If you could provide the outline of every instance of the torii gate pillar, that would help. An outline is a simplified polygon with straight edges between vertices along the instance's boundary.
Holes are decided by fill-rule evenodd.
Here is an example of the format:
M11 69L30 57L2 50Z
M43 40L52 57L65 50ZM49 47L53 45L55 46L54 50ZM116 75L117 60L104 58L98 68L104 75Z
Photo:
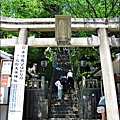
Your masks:
M114 74L113 69L111 56L110 51L109 43L108 39L107 30L104 28L100 28L98 31L98 36L100 40L100 49L99 47L100 53L101 65L102 71L103 81L104 87L105 97L106 103L107 119L110 120L119 120L119 115L117 101L116 92L115 85Z

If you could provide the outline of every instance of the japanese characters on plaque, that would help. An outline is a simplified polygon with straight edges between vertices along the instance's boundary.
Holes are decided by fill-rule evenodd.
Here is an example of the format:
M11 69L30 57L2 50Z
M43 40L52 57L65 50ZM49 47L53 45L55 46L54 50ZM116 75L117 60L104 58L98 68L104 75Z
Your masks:
M7 76L1 76L0 81L0 87L10 87L11 77Z
M2 67L1 65L1 69L0 84L0 104L8 104L8 98L9 94L8 93L11 81L11 77L10 74L11 76L12 66L12 59L1 59Z
M27 56L27 52L28 46L25 45L21 46L23 45L19 45L15 48L16 50L15 49L14 60L13 66L12 79L12 84L24 84L25 82L26 67Z
M12 98L9 105L11 106L9 106L10 108L10 112L20 112L21 110L22 108L23 110L23 105L21 104L23 100L23 97L22 97L24 94L24 88L23 87L25 86L21 85L18 85L12 84L11 87L12 90L10 96Z
M2 64L2 68L1 73L3 75L9 74L7 75L11 74L12 62L13 61L10 61L4 60Z

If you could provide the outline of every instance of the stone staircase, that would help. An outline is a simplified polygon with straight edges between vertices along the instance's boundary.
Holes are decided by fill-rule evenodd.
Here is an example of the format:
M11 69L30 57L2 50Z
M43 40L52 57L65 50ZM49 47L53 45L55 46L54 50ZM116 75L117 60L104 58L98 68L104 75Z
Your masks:
M54 119L56 118L58 120L68 120L66 119L71 120L79 120L78 105L77 100L77 96L76 92L75 92L71 90L65 90L67 91L63 93L63 99L61 100L57 100L57 90L55 93L55 90L52 94L51 103L49 110L49 120L53 120L54 117Z
M63 92L63 96L62 100L58 100L57 97L58 99L57 93L57 89L56 89L54 84L53 84L51 100L50 107L49 106L48 120L79 120L78 104L77 93L74 91L69 89L69 86L67 82L65 86L65 91ZM69 53L67 54L63 52L58 52L57 57L57 61L59 66L62 70L61 71L57 71L56 69L55 74L55 80L58 79L59 79L60 75L65 74L67 74L68 70L71 69L71 63L69 57ZM54 82L55 84L55 81Z
M69 72L68 71L70 68L71 70L71 64L72 64L70 59L69 50L67 53L63 51L61 52L58 51L57 56L57 64L62 70L63 71Z

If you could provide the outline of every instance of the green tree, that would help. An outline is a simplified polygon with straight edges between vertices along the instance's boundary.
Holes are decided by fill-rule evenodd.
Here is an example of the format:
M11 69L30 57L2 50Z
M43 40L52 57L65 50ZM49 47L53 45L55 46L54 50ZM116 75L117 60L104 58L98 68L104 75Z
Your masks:
M63 14L67 15L71 15L72 18L110 18L119 17L120 13L119 9L120 7L120 1L118 0L56 0L58 1L52 0L2 0L0 1L1 7L0 12L1 10L1 16L7 17L18 18L54 18L56 14L57 15ZM86 57L90 57L92 56L95 58L93 63L97 63L95 62L98 61L99 57L99 53L98 55L93 48L78 48L77 47L75 56L72 56L72 59L75 67L77 67L77 60L85 55ZM29 60L32 61L38 60L38 54L41 53L40 57L44 52L45 48L40 48L42 49L36 48L30 48L29 53ZM55 37L55 33L53 32L30 32L30 36L35 35L35 37ZM97 35L97 33L95 32L72 32L72 37L90 37L91 35L92 34ZM18 33L16 32L7 32L0 30L0 37L3 38L9 38L13 36L18 36ZM113 55L118 52L119 52L119 48L111 48L112 55ZM108 36L109 35L110 36L114 35L119 37L119 31L117 32L109 32ZM7 49L7 50L7 51L11 51L11 53L13 53L13 49L11 50ZM71 52L73 48L70 48ZM98 51L99 51L97 47L96 49ZM6 48L4 48L5 50L6 50Z

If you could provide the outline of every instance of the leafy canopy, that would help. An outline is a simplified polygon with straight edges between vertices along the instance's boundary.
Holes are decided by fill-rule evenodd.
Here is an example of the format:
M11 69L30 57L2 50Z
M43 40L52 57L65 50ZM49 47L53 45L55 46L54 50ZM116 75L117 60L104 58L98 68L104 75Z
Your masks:
M55 0L57 1L53 0L1 0L0 2L1 6L0 10L1 12L1 16L15 18L54 18L56 14L57 15L63 14L67 15L71 15L72 18L110 18L119 17L120 13L120 1L118 0ZM93 56L93 58L95 58L93 62L94 63L99 60L99 54L95 54L97 53L91 48L76 48L75 51L76 51L75 56L72 56L72 58L75 68L77 68L78 63L78 59L85 55L85 56L89 57ZM31 61L35 61L39 59L44 53L45 48L40 48L42 49L36 48L32 48L30 49L29 50L29 60ZM29 34L30 36L34 35L37 37L55 37L55 34L52 32L48 33L44 32L32 32ZM93 34L98 35L94 32L72 32L72 37L90 37L92 33ZM18 36L18 33L14 32L7 32L0 30L0 37L3 38L11 38L14 34L14 36ZM113 55L118 52L119 52L119 48L111 48L112 55ZM111 36L114 35L114 34L119 37L119 32L115 33L113 32L108 34ZM13 53L13 49L4 48L4 50ZM98 50L100 49L96 48L97 51L100 51ZM70 50L73 50L73 48L70 48ZM39 57L38 55L39 53Z

